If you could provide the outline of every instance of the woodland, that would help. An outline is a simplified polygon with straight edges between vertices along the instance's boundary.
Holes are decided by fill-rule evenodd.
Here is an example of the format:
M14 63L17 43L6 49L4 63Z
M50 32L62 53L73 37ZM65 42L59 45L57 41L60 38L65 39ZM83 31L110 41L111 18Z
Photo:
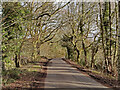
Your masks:
M69 60L73 61L81 66L94 71L94 72L103 74L108 76L116 80L120 83L120 1L113 2L109 2L104 2L2 2L2 17L1 22L2 32L1 30L2 38L2 66L3 84L14 81L14 79L9 79L19 74L21 67L26 67L30 63L39 62L43 60L44 57L49 59L54 58L65 58Z

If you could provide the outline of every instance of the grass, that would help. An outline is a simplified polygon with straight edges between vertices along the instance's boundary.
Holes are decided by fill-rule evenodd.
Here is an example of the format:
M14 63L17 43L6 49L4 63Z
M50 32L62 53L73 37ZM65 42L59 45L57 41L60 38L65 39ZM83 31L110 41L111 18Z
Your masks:
M98 70L94 70L90 68L87 68L84 66L74 61L72 61L74 63L73 65L76 64L76 65L79 65L81 68L84 68L85 71L88 71L89 74L91 72L92 73L96 75L98 75L105 78L107 78L111 80L116 80L116 77L111 75L111 74L104 73L102 71L99 70L99 71ZM71 61L70 61L71 62ZM89 71L90 71L90 72Z
M40 72L41 68L40 64L36 63L38 64L33 63L29 63L29 64L22 66L19 68L14 68L9 70L3 71L2 72L2 78L3 76L2 81L4 85L6 85L10 83L12 83L21 78L20 77L21 74L24 75L28 73Z
M41 70L41 66L39 64L35 64L29 63L29 64L21 67L21 69L27 69L25 70L33 72L34 71L39 72Z
M24 71L21 70L16 68L14 68L9 70L3 71L2 70L2 75L3 79L2 77L2 82L4 85L7 84L11 83L18 79L20 79L20 74L24 72Z
M90 69L92 73L93 73L106 77L110 79L112 79L116 80L116 77L115 77L111 75L106 73L102 73L101 71L93 70Z

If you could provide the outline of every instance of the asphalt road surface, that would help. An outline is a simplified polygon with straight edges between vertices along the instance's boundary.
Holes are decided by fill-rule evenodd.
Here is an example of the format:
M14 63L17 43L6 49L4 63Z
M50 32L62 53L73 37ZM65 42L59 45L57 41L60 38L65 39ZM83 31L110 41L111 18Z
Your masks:
M47 67L48 68L47 71L47 76L46 76L44 89L53 88L59 88L57 89L61 88L62 90L62 88L70 90L70 89L73 90L71 89L76 88L75 90L77 89L80 90L80 89L82 90L86 90L101 89L99 90L104 89L102 90L106 89L105 90L108 88L109 90L111 89L101 84L90 77L82 73L75 68L74 68L69 64L66 63L66 62L59 58L60 59L52 59L49 63Z

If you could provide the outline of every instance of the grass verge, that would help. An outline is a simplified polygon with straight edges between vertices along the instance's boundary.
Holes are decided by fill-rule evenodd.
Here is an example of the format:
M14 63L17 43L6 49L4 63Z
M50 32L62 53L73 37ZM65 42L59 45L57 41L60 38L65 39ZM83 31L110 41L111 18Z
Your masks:
M70 64L74 67L76 68L84 74L87 74L88 75L97 81L106 86L112 88L116 90L120 90L118 88L118 84L116 79L113 77L108 76L110 75L105 75L97 71L89 69L87 69L83 67L78 64L76 64L76 62L66 59L63 58L63 60L69 64Z
M47 58L46 60L43 60L39 62L33 62L21 67L16 69L17 68L13 69L3 72L3 81L4 83L2 88L3 90L10 89L14 90L18 89L16 90L27 89L31 89L35 88L33 89L43 88L44 86L44 80L46 76L47 72L47 68L46 67L48 62Z

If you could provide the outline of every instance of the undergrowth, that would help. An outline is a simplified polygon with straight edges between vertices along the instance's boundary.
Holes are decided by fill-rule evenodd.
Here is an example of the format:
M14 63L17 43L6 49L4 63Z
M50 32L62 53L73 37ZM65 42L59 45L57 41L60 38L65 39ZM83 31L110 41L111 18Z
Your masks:
M7 84L11 83L18 79L20 79L20 74L24 72L25 71L15 68L12 69L3 71L2 72L2 84L6 85Z

